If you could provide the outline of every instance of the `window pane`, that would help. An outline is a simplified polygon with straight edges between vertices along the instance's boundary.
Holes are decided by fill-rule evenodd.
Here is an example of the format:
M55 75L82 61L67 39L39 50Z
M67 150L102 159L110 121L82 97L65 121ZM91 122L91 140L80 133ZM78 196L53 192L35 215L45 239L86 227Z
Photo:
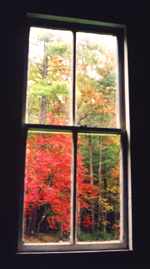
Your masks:
M117 65L117 42L116 37L109 35L105 35L85 33L77 33L77 79L76 77L77 85L77 124L81 125L85 125L95 127L104 127L113 128L118 127L119 123L119 119L118 98L118 91L117 82L118 78Z
M120 196L121 191L120 184L120 135L109 135L87 134L80 134L78 137L78 152L77 181L78 197L77 204L78 212L77 214L78 218L77 223L77 240L81 242L84 241L99 241L120 240L120 221L121 223Z
M69 31L56 30L32 27L30 31L29 45L28 68L27 94L26 113L26 123L45 124L70 124L71 118L71 100L72 96L71 92L72 74L72 33Z
M27 138L26 156L25 177L24 211L23 236L23 241L26 243L46 243L66 241L70 241L70 217L71 189L71 183L72 143L72 138L71 134L61 133L53 133L35 132L29 131Z

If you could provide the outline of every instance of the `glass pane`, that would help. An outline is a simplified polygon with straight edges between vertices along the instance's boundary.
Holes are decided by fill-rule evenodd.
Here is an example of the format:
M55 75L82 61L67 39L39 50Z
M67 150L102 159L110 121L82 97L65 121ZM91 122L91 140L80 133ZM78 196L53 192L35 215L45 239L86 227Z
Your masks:
M77 156L78 160L77 165L77 185L78 193L77 206L78 210L77 214L78 218L77 223L77 240L81 242L84 241L101 241L120 240L120 227L121 219L120 198L121 194L120 181L120 135L109 135L87 134L80 134L78 138L78 152Z
M104 127L113 128L118 127L119 123L118 94L118 88L117 86L118 82L117 59L117 41L116 36L85 33L77 33L77 75L76 79L77 85L77 114L76 116L78 125L86 125L92 127Z
M29 131L27 138L26 156L25 175L24 211L23 228L23 241L26 243L46 243L68 241L70 240L70 228L71 188L71 179L72 175L71 171L72 155L72 138L71 134L61 133L53 133L35 132Z
M72 96L71 92L72 74L72 33L69 31L56 30L32 27L30 31L29 45L28 68L27 94L26 113L26 123L43 124L70 124L71 118L71 102Z

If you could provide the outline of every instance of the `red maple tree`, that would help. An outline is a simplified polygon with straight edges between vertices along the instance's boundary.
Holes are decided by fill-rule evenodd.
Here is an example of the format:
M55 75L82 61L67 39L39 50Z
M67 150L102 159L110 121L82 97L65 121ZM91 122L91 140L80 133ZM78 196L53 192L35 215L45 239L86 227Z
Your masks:
M35 133L30 132L28 135L26 153L25 189L24 206L26 230L36 232L40 230L40 225L46 220L50 230L60 230L62 234L70 234L71 204L72 164L72 138L71 134L63 133L41 133L39 132ZM83 158L80 152L78 150L77 161L77 180L78 184L77 188L78 210L80 216L80 210L84 208L86 209L90 207L87 197L96 196L100 193L98 187L89 183L85 183L86 169L83 164ZM86 228L88 224L88 219L85 215L86 220L83 219L82 225ZM36 212L42 209L42 214L40 215ZM35 215L37 220L33 221ZM28 228L30 224L33 228ZM36 225L32 225L34 221ZM91 222L90 217L89 220Z

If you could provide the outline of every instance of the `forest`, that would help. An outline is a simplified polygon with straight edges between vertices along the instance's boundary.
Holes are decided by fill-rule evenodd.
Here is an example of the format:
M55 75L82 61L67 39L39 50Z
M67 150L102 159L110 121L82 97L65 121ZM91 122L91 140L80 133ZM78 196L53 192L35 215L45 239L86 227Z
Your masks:
M22 240L26 243L52 243L71 242L73 229L76 228L76 242L86 242L120 240L121 232L121 178L121 143L119 134L92 132L86 131L86 127L103 128L119 128L119 108L118 77L117 40L115 36L80 32L76 32L76 66L74 66L73 45L73 35L71 31L48 29L32 27L30 31L28 61L27 93L26 100L26 124L36 124L36 128L29 129L27 135L25 160L23 236ZM76 158L74 161L74 140L72 131L58 131L46 129L46 125L61 126L83 126L85 131L77 133L77 147ZM76 227L73 227L72 219L74 170L76 170ZM41 129L38 125L45 125L45 129ZM73 84L75 84L75 94L73 90Z

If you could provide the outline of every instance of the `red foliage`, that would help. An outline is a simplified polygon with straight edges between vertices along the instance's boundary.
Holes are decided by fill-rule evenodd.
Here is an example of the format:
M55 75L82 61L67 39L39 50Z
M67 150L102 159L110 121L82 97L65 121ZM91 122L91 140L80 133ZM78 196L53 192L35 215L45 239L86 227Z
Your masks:
M93 224L92 219L90 215L86 215L88 216L84 216L84 218L82 222L82 224L86 230L87 230L91 229L92 225Z
M72 164L72 139L71 134L57 133L29 133L27 142L26 159L25 184L25 191L24 206L26 219L32 215L33 208L40 208L46 204L49 208L49 214L47 215L47 219L50 229L55 230L59 226L64 233L70 231L70 220L71 198L71 180L72 172L71 174ZM78 200L80 205L80 209L90 207L89 198L95 199L99 192L97 187L89 183L84 183L84 179L86 176L86 169L84 168L81 154L78 151L77 166L78 194ZM83 225L85 228L89 225L89 220L85 219Z

